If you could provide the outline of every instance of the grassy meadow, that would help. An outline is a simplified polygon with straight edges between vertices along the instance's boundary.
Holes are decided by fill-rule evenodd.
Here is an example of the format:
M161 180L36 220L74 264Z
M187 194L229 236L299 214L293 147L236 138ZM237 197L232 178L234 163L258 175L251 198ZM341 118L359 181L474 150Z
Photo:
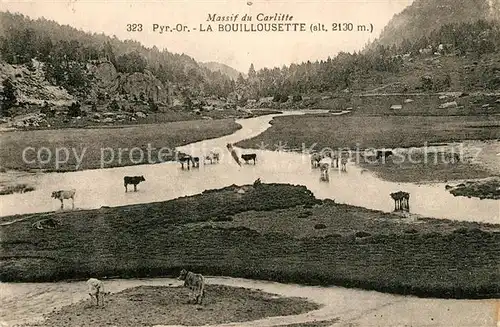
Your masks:
M318 201L305 187L279 184L263 184L252 186L232 186L170 201L94 210L37 214L1 218L0 230L1 239L0 281L54 281L68 279L85 279L90 276L131 278L136 277L177 276L180 269L185 268L208 275L220 275L316 285L335 285L368 289L403 294L449 298L487 298L500 296L500 272L498 268L498 254L500 250L500 226L466 222L420 218L408 218L352 206L335 204L332 200ZM58 221L55 227L41 230L32 227L39 220ZM10 224L4 224L14 220L20 220Z
M148 143L155 150L150 150L152 161L162 160L164 161L173 159L173 151L175 147L207 139L215 138L230 134L242 127L232 119L223 119L219 120L204 120L186 121L157 124L147 124L116 128L95 128L18 131L0 133L0 166L7 169L27 170L38 169L52 171L70 171L75 170L77 163L75 152L80 158L84 150L83 160L79 169L88 169L101 168L101 154L109 163L105 167L125 166L144 163L148 163ZM55 167L55 153L57 148L67 148L69 152L69 158L68 162ZM50 159L46 151L41 154L41 160L36 160L37 152L42 147L48 148L52 154ZM26 163L23 159L23 150L28 147L35 148L27 152L26 159L35 163ZM170 149L172 153L162 151L161 159L158 153L161 147ZM134 147L141 148L143 155L142 161L138 150L129 153ZM100 150L107 148L111 148L115 154L115 160L111 160L111 150ZM120 148L124 149L120 162L118 152ZM60 151L62 160L66 158L66 154ZM43 165L40 161L47 162Z
M275 117L272 122L272 127L256 137L239 142L235 145L245 148L258 148L261 143L268 144L276 144L281 142L291 149L307 149L319 151L325 148L338 149L364 150L368 149L421 147L443 142L456 142L464 140L483 140L500 139L500 116L493 115L471 116L372 116L349 115L335 116L329 114L309 114L311 115ZM373 171L385 179L401 182L444 181L460 178L482 178L492 175L489 171L464 160L453 164L446 163L439 161L436 165L431 153L427 165L422 161L418 164L414 164L407 161L400 163L393 163L391 158L384 164L374 163L370 161L360 161L363 167Z

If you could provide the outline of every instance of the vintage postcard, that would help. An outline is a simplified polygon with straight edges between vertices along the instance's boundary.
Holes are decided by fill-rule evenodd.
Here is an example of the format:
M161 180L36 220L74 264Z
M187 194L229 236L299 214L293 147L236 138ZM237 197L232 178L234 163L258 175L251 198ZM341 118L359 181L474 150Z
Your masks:
M75 0L0 0L0 326L95 327L241 326L256 327L500 327L500 0L167 0L135 1Z

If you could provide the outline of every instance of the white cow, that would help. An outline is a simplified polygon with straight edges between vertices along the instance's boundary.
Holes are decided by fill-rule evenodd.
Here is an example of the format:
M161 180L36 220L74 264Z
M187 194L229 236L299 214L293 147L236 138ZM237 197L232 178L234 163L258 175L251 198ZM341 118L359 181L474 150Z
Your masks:
M328 165L328 167L331 167L333 162L333 159L329 157L325 157L323 158L319 161L319 165L320 167L324 165Z
M63 200L66 199L72 199L72 209L74 209L74 199L76 191L75 189L70 189L72 190L63 190L53 191L51 197L57 199L61 201L61 209L63 209Z

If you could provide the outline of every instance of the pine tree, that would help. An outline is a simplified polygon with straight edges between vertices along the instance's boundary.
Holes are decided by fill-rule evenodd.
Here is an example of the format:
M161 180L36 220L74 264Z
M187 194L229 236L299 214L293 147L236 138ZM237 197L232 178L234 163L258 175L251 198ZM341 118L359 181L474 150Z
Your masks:
M237 80L237 84L241 85L245 83L245 80L241 73L238 76Z
M253 62L250 66L248 73L249 80L250 79L252 79L256 77L256 72L253 64Z
M9 110L15 105L17 101L15 93L15 88L10 78L6 78L2 83L3 89L1 96L2 94L1 105L1 115L4 116L9 116L10 114Z

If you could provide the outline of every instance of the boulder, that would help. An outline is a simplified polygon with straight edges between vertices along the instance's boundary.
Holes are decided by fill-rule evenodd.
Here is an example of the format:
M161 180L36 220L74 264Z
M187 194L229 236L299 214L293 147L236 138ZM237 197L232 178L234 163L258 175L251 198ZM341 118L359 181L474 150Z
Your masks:
M439 105L440 110L441 109L454 108L458 107L458 103L455 101L451 101L453 102L447 102Z

